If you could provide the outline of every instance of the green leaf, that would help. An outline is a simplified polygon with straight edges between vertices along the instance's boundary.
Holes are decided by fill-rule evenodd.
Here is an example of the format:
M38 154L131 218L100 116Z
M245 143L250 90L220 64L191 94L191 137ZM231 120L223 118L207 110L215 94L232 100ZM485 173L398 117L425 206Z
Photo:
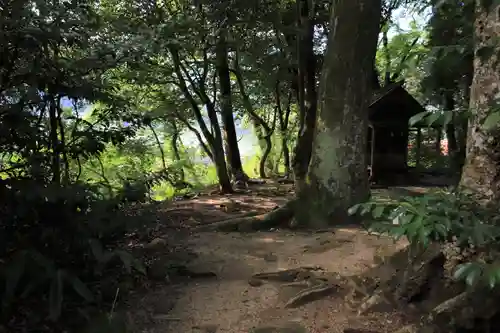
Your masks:
M367 213L371 212L373 204L373 203L368 202L368 203L363 204L361 207L361 212L359 212L363 215L367 214Z
M468 262L463 264L458 265L453 275L454 279L459 280L463 280L469 275L470 271L474 269L474 263L472 262Z
M430 229L425 227L426 226L421 226L418 230L418 234L419 242L425 247L423 248L427 247L430 241L429 236L431 232L431 230Z
M101 261L103 257L103 247L100 241L96 239L90 239L89 242L90 247L95 259L98 261Z
M383 216L383 215L385 211L385 206L383 205L377 205L373 211L372 212L372 216L377 219Z
M434 112L430 114L426 122L428 126L431 126L435 124L443 115L443 113L441 112Z
M355 215L358 211L361 205L359 204L357 204L353 206L348 209L348 214L351 215Z
M445 127L453 122L454 111L445 111L444 114L443 123L443 127Z
M499 126L500 122L500 112L496 110L492 112L487 116L482 125L483 129L487 130L491 130Z
M490 266L488 272L488 284L491 289L493 289L496 285L498 281L498 272L496 271L499 271L498 267L492 266Z
M423 111L425 112L421 112L413 116L409 119L409 125L412 126L413 126L423 120L429 113L428 111Z
M138 260L134 258L133 262L132 263L135 270L144 275L146 275L147 274L146 269L142 263Z
M472 269L466 278L466 281L467 285L471 286L475 286L479 281L480 278L482 274L482 270L480 266L479 265L475 265L474 269Z
M444 240L448 235L448 230L445 225L440 223L436 223L433 227L437 235L436 234L436 238L440 239L437 236L441 235Z
M389 234L397 240L398 240L403 236L405 235L406 231L406 227L402 225L398 225L390 230Z
M67 279L75 291L76 292L84 299L88 302L93 302L94 300L94 296L87 286L76 276L71 275L73 276L68 276L68 278Z
M125 271L129 273L131 272L132 263L134 259L131 254L122 250L116 250L115 253L119 256L121 261L122 261Z
M60 316L62 307L63 297L63 286L65 274L65 271L61 269L58 269L51 283L49 294L49 320L56 321Z
M36 263L38 265L46 270L48 274L54 274L55 269L54 264L51 260L43 255L37 251L30 251L29 253L30 255Z

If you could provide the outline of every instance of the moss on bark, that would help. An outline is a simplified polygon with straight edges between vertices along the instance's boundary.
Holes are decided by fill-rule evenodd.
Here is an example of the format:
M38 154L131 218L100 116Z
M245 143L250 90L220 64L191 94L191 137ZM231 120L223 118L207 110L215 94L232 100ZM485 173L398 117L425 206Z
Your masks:
M312 158L305 186L297 189L299 198L308 209L297 213L298 224L320 227L329 224L345 223L347 219L347 210L351 205L367 199L369 195L369 186L366 171L365 153L368 118L367 109L371 94L372 65L375 57L381 7L381 0L338 0L333 6L330 24L332 31L329 36L328 45L322 71L318 116L314 141Z

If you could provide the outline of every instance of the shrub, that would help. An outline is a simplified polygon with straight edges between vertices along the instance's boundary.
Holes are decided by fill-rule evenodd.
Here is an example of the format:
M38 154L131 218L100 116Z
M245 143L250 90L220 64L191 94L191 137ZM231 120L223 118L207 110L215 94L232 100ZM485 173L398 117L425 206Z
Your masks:
M439 242L445 244L453 243L458 249L473 248L482 254L476 257L477 261L466 261L457 266L454 274L455 278L465 280L468 285L475 285L479 283L486 283L493 288L500 280L500 267L493 264L495 253L495 248L500 235L498 208L483 206L471 193L457 192L451 192L439 190L420 196L406 196L397 201L385 200L387 201L374 200L356 205L349 210L350 214L370 215L374 220L369 227L369 230L383 234L387 234L396 238L405 237L413 244L418 244L426 247L432 242Z

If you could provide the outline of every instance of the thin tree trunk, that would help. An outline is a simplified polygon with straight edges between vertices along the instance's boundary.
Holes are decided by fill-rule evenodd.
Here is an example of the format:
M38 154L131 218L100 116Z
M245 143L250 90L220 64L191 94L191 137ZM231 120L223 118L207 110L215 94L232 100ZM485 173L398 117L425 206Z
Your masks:
M227 173L222 137L216 111L214 105L210 100L203 86L197 88L196 92L206 107L208 116L212 130L212 133L206 124L198 104L189 90L182 73L182 66L178 51L174 46L170 48L175 72L179 82L179 86L184 96L190 104L198 124L207 142L210 147L212 159L216 168L216 171L219 182L221 192L225 193L229 193L233 192L229 176ZM188 76L190 80L191 85L195 90L196 86L192 79Z
M468 124L467 117L461 116L459 122L459 126L457 126L457 140L459 152L457 158L457 163L460 167L461 171L465 162L467 140ZM469 111L470 97L470 92L472 83L473 73L473 68L472 64L470 70L466 70L466 75L464 75L462 87L462 94L463 96L461 104L463 112ZM473 64L473 61L470 62Z
M60 97L59 97L56 104L57 108L57 119L58 125L60 132L60 150L62 154L62 158L64 166L63 184L66 185L70 183L70 169L66 146L66 139L65 135L64 122L62 116L63 111L60 105Z
M330 224L346 223L348 220L347 209L353 205L369 198L369 186L366 168L366 149L368 122L367 110L371 94L373 64L376 51L382 0L336 0L333 4L330 22L331 30L329 35L326 54L323 66L320 87L320 96L317 127L315 134L312 158L308 174L308 185L297 194L302 207L309 207L295 211L298 224L320 227Z
M265 167L266 161L272 148L272 144L271 137L274 131L274 127L269 126L263 118L257 114L253 108L251 101L246 91L244 82L240 67L239 66L238 55L237 55L233 66L235 67L232 71L236 78L243 104L243 106L253 124L260 148L263 150L263 155L260 162L259 169L259 176L262 178L267 178Z
M233 112L231 96L231 92L230 73L228 63L228 52L225 34L225 30L223 29L219 36L219 39L216 48L217 70L219 78L221 97L221 116L223 124L226 147L227 161L230 169L230 173L234 176L235 180L239 180L246 181L249 177L244 173L239 150L235 125L233 116Z
M497 202L500 198L500 177L498 165L500 165L500 145L497 139L500 133L500 124L488 129L483 126L484 121L492 111L492 105L497 105L500 86L500 63L497 58L500 53L500 44L496 42L500 37L500 29L498 21L498 15L500 11L500 4L495 3L487 5L482 1L476 0L475 39L474 75L471 90L470 104L473 115L470 119L467 143L467 152L466 161L462 172L461 185L482 197L488 202Z
M282 154L283 155L285 171L285 178L291 176L291 165L290 154L288 144L288 130L289 116L291 112L290 102L291 98L291 93L289 93L285 114L283 114L283 109L280 107L278 111L280 130Z
M456 131L456 127L455 123L457 118L455 112L455 103L453 93L450 91L446 91L443 97L443 105L445 112L452 112L452 119L450 123L446 125L445 129L448 146L448 155L450 166L451 173L453 176L459 174L460 170L460 166L458 162L458 156L459 152L458 147Z
M388 86L391 82L391 70L390 72L391 64L391 58L389 50L388 28L388 27L384 26L383 28L382 35L383 49L384 53L385 65L384 82L384 86Z
M147 124L147 125L152 132L152 133L154 137L160 153L163 170L166 170L167 168L166 158L165 153L163 148L163 144L160 140L152 124L150 123Z
M442 129L440 126L437 130L436 128L436 134L434 143L434 147L436 154L438 157L438 158L442 155L441 152L442 131Z
M171 145L173 157L174 160L178 162L182 160L181 155L179 151L180 135L177 125L174 120L170 123L172 124L172 129L173 131L171 139ZM184 166L180 166L180 173L181 181L184 182L186 181L185 177Z
M53 97L49 102L49 115L50 131L49 136L50 140L50 144L52 151L52 183L60 184L61 180L60 159L59 145L58 132L57 107Z
M309 0L297 0L298 4L299 36L298 40L299 50L299 90L299 94L300 124L301 124L294 153L293 168L296 188L299 190L305 185L306 176L311 158L312 152L312 147L316 121L317 107L316 76L316 61L313 48L314 28L314 23L312 19L313 8L309 8Z

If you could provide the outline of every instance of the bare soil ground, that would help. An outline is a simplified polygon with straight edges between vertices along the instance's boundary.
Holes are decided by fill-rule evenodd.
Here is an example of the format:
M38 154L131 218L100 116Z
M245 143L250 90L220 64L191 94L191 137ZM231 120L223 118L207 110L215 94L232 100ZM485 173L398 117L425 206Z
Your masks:
M339 288L329 294L298 307L288 308L283 305L304 286L287 286L282 282L264 281L256 284L251 275L264 272L273 272L303 267L308 267L344 277L357 276L378 264L381 257L389 256L407 245L404 241L396 243L390 239L369 234L360 228L340 228L318 231L271 230L264 232L242 233L202 232L195 230L197 226L250 212L266 212L286 202L293 193L289 185L268 184L252 187L250 192L225 196L215 195L201 195L194 199L162 204L156 210L157 227L135 245L149 260L149 277L142 289L134 292L123 302L132 332L155 333L222 332L233 333L254 332L258 333L287 332L344 332L354 333L395 332L409 320L406 311L388 308L358 316L358 310L352 303L352 287Z

